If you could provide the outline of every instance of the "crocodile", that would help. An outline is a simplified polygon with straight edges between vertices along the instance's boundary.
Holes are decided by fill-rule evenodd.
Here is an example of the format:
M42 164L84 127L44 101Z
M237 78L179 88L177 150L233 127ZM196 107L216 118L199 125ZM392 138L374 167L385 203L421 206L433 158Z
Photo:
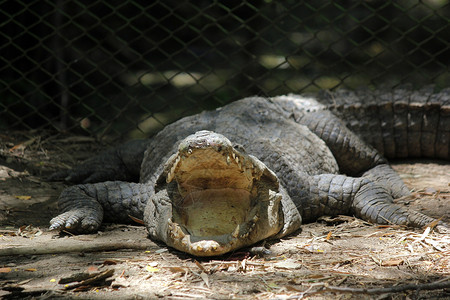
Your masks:
M49 179L79 183L63 190L58 203L61 213L50 221L52 230L68 230L75 233L89 233L97 231L103 220L128 223L133 219L141 219L147 228L149 237L181 251L197 256L212 256L219 255L269 239L276 239L297 232L303 222L311 222L324 215L350 214L373 223L406 225L412 227L421 227L434 223L439 232L449 232L446 223L394 203L393 199L408 195L410 191L388 163L387 158L428 157L449 160L450 122L450 88L435 92L431 89L413 90L400 88L390 91L325 91L313 96L293 94L268 98L251 97L236 101L218 109L183 118L167 126L152 138L145 140L134 140L95 156L69 170L59 171Z

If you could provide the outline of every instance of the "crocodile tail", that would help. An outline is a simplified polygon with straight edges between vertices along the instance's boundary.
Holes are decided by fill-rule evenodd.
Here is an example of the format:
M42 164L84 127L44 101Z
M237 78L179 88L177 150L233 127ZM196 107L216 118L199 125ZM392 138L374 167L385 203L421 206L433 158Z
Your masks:
M378 90L374 91L364 90L353 91L341 90L334 92L323 91L318 97L320 102L326 105L347 124L350 129L388 158L424 157L450 160L450 88L435 92L433 87L427 87L420 90L413 90L407 86L391 90Z

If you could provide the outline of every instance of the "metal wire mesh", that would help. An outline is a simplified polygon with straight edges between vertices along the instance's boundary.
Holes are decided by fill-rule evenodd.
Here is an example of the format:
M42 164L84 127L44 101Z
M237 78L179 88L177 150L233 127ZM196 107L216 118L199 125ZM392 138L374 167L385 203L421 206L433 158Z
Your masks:
M437 88L448 87L450 83L449 63L450 57L450 6L447 0L359 1L241 1L182 1L178 0L150 1L136 0L116 1L69 0L41 1L0 1L1 28L0 129L54 129L85 133L94 136L148 136L179 117L206 109L210 109L250 95L269 95L315 91L319 89L353 88L364 85L394 87L405 82L417 85L435 84Z

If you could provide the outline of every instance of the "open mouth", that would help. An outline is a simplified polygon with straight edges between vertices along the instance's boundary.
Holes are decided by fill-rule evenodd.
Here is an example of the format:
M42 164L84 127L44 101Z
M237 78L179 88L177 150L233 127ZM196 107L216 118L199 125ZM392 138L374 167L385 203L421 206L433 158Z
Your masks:
M281 196L275 192L278 182L275 175L270 171L258 160L232 147L231 143L224 137L210 132L198 132L194 137L188 138L181 144L177 153L166 166L166 178L168 195L172 204L172 217L168 221L168 235L169 241L174 247L193 254L207 256L220 254L245 245L254 243L256 238L260 239L259 231L268 226L267 214L279 214ZM279 217L271 221L278 224L269 224L279 231Z

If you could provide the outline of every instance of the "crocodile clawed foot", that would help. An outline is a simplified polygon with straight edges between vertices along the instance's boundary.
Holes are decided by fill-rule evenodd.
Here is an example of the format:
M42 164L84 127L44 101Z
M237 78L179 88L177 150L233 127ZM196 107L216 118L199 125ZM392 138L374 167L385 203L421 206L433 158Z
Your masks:
M89 217L89 210L85 209L75 209L63 213L54 218L50 222L49 230L66 230L73 233L91 233L97 231L102 221L93 217Z

